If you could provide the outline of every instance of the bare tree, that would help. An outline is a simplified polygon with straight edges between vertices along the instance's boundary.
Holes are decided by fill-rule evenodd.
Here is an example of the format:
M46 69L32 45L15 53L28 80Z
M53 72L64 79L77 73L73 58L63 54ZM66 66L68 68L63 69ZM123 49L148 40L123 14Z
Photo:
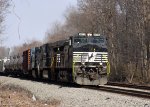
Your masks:
M14 46L11 51L10 56L17 55L22 55L23 51L28 50L26 49L31 49L32 48L41 46L42 44L40 41L32 40L28 43L25 43L20 46Z
M75 32L100 33L104 35L108 38L108 43L109 59L111 66L111 80L116 81L126 81L131 83L134 82L134 83L149 82L150 80L150 41L149 43L150 37L150 1L148 0L78 0L78 8L70 7L66 12L65 16L66 20L64 24L55 24L55 25L52 30L51 29L48 33L48 37L50 37L51 42L61 39Z
M0 0L0 38L2 35L3 30L4 32L4 25L3 24L5 23L3 23L5 20L5 16L8 11L7 10L9 6L9 0ZM2 42L2 37L1 40Z
M0 44L2 45L3 38L2 37L3 34L2 34L4 30L4 26L5 16L8 11L7 10L9 6L9 0L0 0ZM0 48L0 58L3 58L8 56L8 49L2 46Z
M0 59L2 59L6 57L8 57L10 49L9 48L1 47L0 48Z

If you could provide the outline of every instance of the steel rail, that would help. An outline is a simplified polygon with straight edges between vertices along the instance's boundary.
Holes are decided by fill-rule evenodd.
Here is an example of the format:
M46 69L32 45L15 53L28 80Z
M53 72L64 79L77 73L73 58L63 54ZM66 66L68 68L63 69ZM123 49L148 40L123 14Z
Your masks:
M131 96L133 96L137 97L150 99L150 92L146 92L142 90L141 91L129 88L127 90L127 86L125 89L121 87L120 88L116 87L118 88L112 86L106 85L102 86L93 86L95 87L87 86L83 86L84 88L91 89L99 91L103 91L115 93L120 94Z
M112 82L108 82L107 85L112 86L116 86L128 88L140 89L145 90L150 90L150 86L142 85L130 84L124 83Z

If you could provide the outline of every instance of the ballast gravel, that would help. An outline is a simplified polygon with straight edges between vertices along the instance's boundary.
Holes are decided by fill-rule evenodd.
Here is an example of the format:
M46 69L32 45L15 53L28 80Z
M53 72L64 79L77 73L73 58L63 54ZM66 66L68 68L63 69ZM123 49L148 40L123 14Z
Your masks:
M71 87L63 86L47 83L38 82L27 80L23 80L16 78L0 76L0 85L3 86L9 86L23 89L32 93L34 97L35 95L35 99L38 99L47 102L59 101L61 103L57 106L62 107L150 107L150 100L148 99L134 97L120 94L111 93L103 91L100 91L89 89L75 87Z

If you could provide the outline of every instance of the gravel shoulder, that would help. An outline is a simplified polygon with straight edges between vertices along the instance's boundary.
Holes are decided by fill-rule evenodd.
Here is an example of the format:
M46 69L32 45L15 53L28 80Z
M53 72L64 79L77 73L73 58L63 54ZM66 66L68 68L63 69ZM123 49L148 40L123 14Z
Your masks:
M150 100L148 99L133 97L125 95L118 94L101 91L99 91L88 89L72 87L62 86L52 84L48 83L44 83L27 80L20 80L22 79L8 77L0 76L0 83L1 87L12 87L16 89L19 89L24 90L27 92L29 92L32 97L35 96L35 99L42 101L48 104L52 104L52 106L63 107L150 107Z

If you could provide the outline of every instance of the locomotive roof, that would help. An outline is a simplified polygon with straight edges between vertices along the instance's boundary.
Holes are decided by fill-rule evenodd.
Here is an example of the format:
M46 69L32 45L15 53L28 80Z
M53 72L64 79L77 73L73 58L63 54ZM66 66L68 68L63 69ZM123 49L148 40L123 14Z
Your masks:
M64 39L66 40L60 40L53 43L47 43L42 45L38 47L33 47L37 49L38 48L48 46L48 47L52 47L52 48L64 46L69 44L69 39ZM97 36L105 38L105 36L97 33L98 34L90 33L78 33L72 36L69 36L69 38L72 37L87 37L90 36L88 37L92 36L90 37ZM32 47L31 49L33 49ZM27 51L27 50L26 49L26 51ZM24 52L25 52L25 51L24 50Z
M57 47L65 45L68 41L68 38L67 40L63 40L54 42L55 43L50 43L49 45L53 47Z

